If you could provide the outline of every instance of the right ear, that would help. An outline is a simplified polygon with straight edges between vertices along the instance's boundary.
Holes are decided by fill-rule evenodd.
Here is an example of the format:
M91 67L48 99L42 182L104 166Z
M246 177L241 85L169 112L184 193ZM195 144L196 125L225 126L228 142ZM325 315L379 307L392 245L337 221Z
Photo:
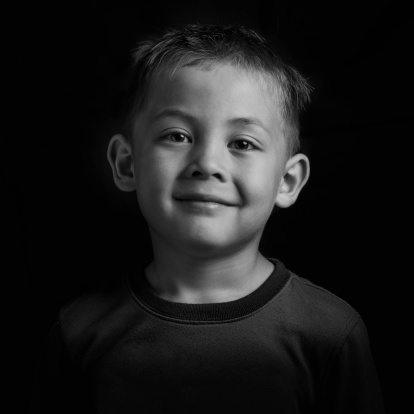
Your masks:
M135 191L134 167L132 149L130 144L123 135L117 134L112 137L108 145L107 156L108 160L113 172L113 176L115 184L120 190L128 192Z

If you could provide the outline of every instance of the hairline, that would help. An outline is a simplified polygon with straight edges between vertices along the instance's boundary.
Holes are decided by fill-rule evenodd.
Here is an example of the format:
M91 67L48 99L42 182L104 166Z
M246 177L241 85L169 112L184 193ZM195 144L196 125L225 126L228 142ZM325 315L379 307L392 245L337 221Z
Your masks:
M132 137L138 117L143 110L148 101L154 83L162 76L166 76L171 80L178 71L186 67L202 68L204 70L209 71L224 65L230 65L244 71L249 75L254 77L264 88L264 82L276 96L275 102L280 105L277 105L282 124L281 130L286 144L286 154L288 159L295 154L299 149L300 144L299 139L299 128L288 117L286 109L286 100L281 83L276 77L277 73L272 73L264 68L257 67L236 61L230 57L218 58L203 58L195 59L185 55L178 58L173 57L166 61L159 64L148 74L141 91L142 98L135 96L131 111L127 118L126 126L124 134L129 141L133 143Z

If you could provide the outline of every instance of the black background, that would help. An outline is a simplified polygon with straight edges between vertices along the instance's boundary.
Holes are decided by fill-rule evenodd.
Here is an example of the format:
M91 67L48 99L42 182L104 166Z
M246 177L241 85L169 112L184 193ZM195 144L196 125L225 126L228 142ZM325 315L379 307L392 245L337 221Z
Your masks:
M2 178L5 191L2 238L6 243L3 280L13 284L3 290L13 326L6 336L13 346L22 345L23 351L12 357L16 384L20 394L16 407L24 406L38 352L60 306L83 287L101 278L120 276L125 268L151 256L146 226L138 212L134 194L122 193L115 188L106 158L106 147L112 134L119 131L117 105L130 50L135 42L178 23L240 23L253 28L266 37L307 77L315 88L312 105L303 116L303 150L311 159L311 177L296 205L273 215L263 238L262 249L266 255L280 258L290 269L337 294L359 311L367 325L385 399L389 412L399 412L404 398L402 375L406 369L410 326L404 318L410 276L408 266L410 236L409 225L410 164L412 79L412 20L406 8L396 1L297 2L179 1L164 3L157 1L61 1L53 3L18 3L3 15L7 29L4 39L11 49L11 55L2 66L10 71L3 77L4 89L11 88L11 96L3 99L11 111L5 118L2 141Z

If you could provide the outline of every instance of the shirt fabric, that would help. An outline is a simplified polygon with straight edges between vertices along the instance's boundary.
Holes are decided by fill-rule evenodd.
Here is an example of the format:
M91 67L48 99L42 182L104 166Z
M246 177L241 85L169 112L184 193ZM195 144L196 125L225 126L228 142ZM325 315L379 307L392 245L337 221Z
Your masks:
M267 280L251 294L231 302L208 304L186 304L167 301L156 296L145 277L127 277L119 283L115 282L79 297L62 308L57 322L51 332L35 388L32 412L53 413L77 412L100 413L233 413L270 412L288 414L304 413L355 414L385 413L366 328L360 316L349 304L326 290L287 270L279 260L271 259L276 268Z

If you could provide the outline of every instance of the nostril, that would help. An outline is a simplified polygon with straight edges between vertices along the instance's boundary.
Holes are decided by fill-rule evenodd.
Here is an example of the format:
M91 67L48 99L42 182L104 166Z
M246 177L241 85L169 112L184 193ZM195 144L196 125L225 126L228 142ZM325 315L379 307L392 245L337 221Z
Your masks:
M219 173L214 173L210 175L211 174L205 174L197 170L193 171L191 174L192 179L193 178L201 178L206 177L206 178L210 176L217 178L218 180L222 180L222 175Z
M224 176L218 167L214 165L203 164L197 163L193 163L186 168L184 173L187 178L200 179L207 179L213 177L221 181L224 180Z

